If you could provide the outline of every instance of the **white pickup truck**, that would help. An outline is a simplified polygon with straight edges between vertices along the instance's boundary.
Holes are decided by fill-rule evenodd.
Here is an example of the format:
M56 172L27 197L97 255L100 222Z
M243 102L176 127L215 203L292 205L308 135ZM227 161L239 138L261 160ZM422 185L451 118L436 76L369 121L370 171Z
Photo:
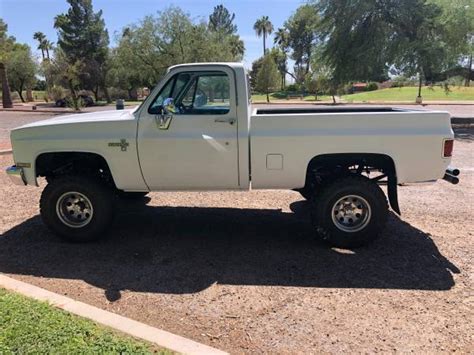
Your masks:
M387 199L379 185L387 185L388 199L393 210L398 213L397 186L406 183L433 181L441 178L457 184L459 171L449 167L453 148L453 133L448 112L368 107L351 107L251 108L248 81L243 65L235 63L180 64L171 68L145 101L133 110L102 112L63 116L22 126L11 133L15 164L6 171L16 183L38 186L37 177L45 177L48 183L42 194L40 208L44 223L57 234L71 241L89 241L104 235L113 218L114 199L128 197L142 197L150 191L170 191L276 189L290 189L298 191L310 202L315 235L333 245L341 247L355 247L363 245L376 238L384 226L388 215Z

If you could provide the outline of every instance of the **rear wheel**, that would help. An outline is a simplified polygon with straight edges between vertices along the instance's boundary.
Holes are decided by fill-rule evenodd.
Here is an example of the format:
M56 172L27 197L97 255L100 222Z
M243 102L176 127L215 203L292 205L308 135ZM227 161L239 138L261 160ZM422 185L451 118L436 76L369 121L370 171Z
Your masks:
M376 239L379 235L386 223L388 212L388 207L385 195L377 184L362 176L347 176L339 179L321 188L312 201L312 223L320 238L331 245L344 248L351 248L363 246Z
M42 194L40 202L40 213L45 224L56 234L66 240L76 242L85 242L98 239L103 236L112 221L113 215L113 195L111 189L96 179L84 177L64 176L49 181Z

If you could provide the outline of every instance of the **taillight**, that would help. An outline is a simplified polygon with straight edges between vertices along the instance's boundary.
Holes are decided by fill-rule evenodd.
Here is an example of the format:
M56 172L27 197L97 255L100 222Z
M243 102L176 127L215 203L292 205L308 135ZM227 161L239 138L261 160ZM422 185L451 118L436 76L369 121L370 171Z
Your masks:
M452 156L454 141L453 139L446 139L445 141L444 139L443 156L444 157L450 157Z

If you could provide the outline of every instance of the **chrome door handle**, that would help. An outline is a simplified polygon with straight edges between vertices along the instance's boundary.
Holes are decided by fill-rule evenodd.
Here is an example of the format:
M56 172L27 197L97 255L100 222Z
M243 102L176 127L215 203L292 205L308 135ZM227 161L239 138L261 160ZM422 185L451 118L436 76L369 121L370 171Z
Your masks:
M236 121L236 119L234 118L216 118L215 121L217 123L230 123L228 124L233 125Z

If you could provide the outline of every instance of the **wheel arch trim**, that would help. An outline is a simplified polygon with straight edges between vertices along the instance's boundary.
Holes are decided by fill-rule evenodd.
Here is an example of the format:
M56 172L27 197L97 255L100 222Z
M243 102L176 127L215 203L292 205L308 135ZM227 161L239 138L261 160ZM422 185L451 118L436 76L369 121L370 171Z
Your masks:
M315 156L308 162L306 171L305 186L309 183L309 178L311 178L311 173L318 165L327 164L333 164L337 162L348 162L352 161L355 162L363 160L363 161L378 167L386 169L387 179L387 194L390 205L393 211L400 215L401 214L398 201L397 182L397 166L394 158L387 154L381 153L372 153L360 152L358 153L334 153L322 154Z

